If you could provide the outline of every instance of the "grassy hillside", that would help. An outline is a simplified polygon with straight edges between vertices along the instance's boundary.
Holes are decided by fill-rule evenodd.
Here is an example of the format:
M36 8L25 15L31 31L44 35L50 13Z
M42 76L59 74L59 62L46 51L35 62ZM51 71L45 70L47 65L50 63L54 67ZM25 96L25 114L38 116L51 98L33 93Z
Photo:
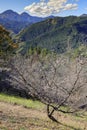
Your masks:
M0 94L0 130L87 130L87 112L84 113L84 115L81 111L79 114L73 115L69 115L63 114L59 112L57 112L55 113L56 117L61 123L55 123L50 120L47 116L46 113L46 109L44 105L39 102L25 99L20 98L6 95L2 94Z
M42 104L42 103L38 101L32 100L27 99L18 97L6 95L2 93L0 93L0 100L1 102L5 102L18 105L21 105L27 108L38 109L39 109L39 110L44 108L44 104Z
M27 51L26 50L26 48L30 48L28 47L32 46L34 47L39 46L43 48L46 48L53 51L60 53L62 53L66 51L71 48L77 48L79 45L84 44L86 45L87 35L86 37L87 31L87 17L80 17L70 16L68 17L58 17L46 20L45 21L34 24L27 28L22 31L18 36L18 37L24 44L23 50Z

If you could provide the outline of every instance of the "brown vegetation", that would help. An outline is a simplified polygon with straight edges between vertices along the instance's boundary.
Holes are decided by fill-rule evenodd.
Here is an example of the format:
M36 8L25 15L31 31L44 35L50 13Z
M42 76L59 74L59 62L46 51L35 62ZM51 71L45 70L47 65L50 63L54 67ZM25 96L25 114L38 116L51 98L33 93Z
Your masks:
M9 103L0 102L0 130L87 130L87 120L86 116L80 116L82 117L73 115L72 116L70 115L65 115L59 112L60 113L55 113L56 117L57 118L58 118L61 123L60 124L54 123L50 120L47 118L47 114L45 113L45 109L40 110L34 109L30 109L30 108L28 109L21 106L9 104Z
M27 93L33 98L35 98L47 105L47 114L50 119L57 122L57 121L53 116L54 111L60 111L64 113L73 113L77 111L83 107L84 105L86 108L87 100L87 59L85 58L79 59L81 58L77 58L73 60L63 56L62 57L54 56L42 58L36 54L36 55L28 57L19 56L14 58L11 63L11 76L12 84L17 87L19 87L22 89L26 90ZM61 110L62 106L66 106L67 109L65 110Z

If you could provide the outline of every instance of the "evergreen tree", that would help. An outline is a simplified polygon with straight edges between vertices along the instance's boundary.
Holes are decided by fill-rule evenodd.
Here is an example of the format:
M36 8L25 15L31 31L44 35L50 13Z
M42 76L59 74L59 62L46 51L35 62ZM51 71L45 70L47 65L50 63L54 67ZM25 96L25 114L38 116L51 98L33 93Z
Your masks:
M7 56L7 55L12 53L17 47L17 44L14 44L9 34L9 33L4 27L0 26L0 57Z

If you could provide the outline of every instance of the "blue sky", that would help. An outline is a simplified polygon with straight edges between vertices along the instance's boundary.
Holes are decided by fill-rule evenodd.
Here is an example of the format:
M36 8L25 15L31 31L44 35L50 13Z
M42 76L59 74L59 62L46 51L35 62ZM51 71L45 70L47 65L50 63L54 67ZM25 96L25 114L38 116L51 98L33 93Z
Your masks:
M87 13L87 0L0 0L0 13L6 10L11 9L19 13L26 11L27 12L31 15L42 17L48 16L51 15L61 16L74 15L80 15L84 13Z

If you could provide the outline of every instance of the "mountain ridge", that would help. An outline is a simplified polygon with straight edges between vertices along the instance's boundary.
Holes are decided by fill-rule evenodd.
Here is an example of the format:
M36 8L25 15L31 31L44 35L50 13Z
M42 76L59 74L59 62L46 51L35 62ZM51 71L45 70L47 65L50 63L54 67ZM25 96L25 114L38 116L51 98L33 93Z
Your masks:
M49 50L60 53L64 53L65 52L71 48L76 48L83 44L86 45L87 45L87 17L67 16L69 17L59 17L51 18L41 22L37 23L34 24L28 27L21 32L18 36L24 44L23 52L25 51L26 53L26 48L28 49L30 47L34 47L39 46L37 47L47 48Z
M14 33L18 33L19 32L26 27L34 23L36 23L44 20L48 18L43 18L29 15L28 13L24 12L23 12L20 14L19 14L16 12L12 10L7 10L1 13L0 14L0 24L5 27L5 28L14 32ZM49 16L52 17L54 16Z
M87 14L83 14L79 17L87 17Z
M0 14L0 18L4 18L15 21L22 21L33 22L35 22L31 20L34 18L38 18L38 21L34 21L37 22L42 19L44 18L41 18L32 16L25 12L24 12L20 14L12 10L7 10L1 13ZM25 19L25 15L27 18L28 19ZM23 18L24 16L24 20Z

